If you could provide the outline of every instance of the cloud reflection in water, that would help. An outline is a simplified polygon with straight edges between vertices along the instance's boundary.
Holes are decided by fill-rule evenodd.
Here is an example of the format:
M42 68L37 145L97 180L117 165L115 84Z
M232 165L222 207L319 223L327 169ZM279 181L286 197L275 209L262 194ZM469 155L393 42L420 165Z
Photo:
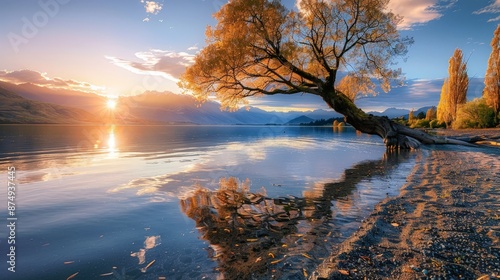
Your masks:
M140 265L145 263L146 261L146 252L151 249L152 249L161 244L161 240L160 236L147 236L144 242L144 248L142 248L137 252L131 253L131 257L137 257L138 259L138 264Z

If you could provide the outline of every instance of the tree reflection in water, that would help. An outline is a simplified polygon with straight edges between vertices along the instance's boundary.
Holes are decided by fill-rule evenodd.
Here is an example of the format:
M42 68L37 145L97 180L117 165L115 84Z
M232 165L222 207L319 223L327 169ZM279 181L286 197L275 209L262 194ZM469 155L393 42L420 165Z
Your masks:
M334 250L335 244L340 242L342 233L332 220L332 202L341 200L349 206L349 199L361 181L386 175L409 157L409 153L387 152L381 160L363 162L345 170L340 181L324 184L321 188L304 192L304 197L283 197L273 198L267 197L264 189L260 192L249 192L249 181L240 182L235 178L221 179L219 189L215 191L200 187L187 198L180 201L182 210L188 217L194 220L202 238L210 243L210 257L218 261L220 273L227 279L269 279L273 278L304 279L326 257Z

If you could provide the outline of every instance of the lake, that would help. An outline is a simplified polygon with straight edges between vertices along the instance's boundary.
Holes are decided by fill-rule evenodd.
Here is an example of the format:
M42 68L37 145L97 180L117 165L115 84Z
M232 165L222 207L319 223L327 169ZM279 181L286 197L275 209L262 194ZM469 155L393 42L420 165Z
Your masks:
M223 279L241 278L268 279L272 277L286 279L302 279L343 240L355 231L377 202L388 196L396 196L415 163L415 154L387 154L381 138L357 133L351 128L265 126L105 126L1 125L0 130L0 206L0 246L0 279L99 279ZM8 226L7 192L9 167L16 167L15 215L17 219L15 233L16 273L7 271ZM226 189L227 193L217 192L220 186L229 182L241 186L237 189ZM238 195L242 202L237 208L230 208L232 195Z

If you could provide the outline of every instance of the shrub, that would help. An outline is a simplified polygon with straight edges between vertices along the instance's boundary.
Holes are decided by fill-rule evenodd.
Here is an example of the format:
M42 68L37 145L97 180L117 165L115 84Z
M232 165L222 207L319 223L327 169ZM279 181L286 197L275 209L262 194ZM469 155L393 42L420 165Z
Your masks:
M430 127L430 121L425 119L421 119L413 121L410 125L411 128L426 128Z
M453 124L453 128L457 129L464 128L482 128L493 127L495 123L494 118L495 114L492 108L486 105L484 99L475 99L469 102L464 105L460 106L460 107L457 113L457 118Z
M403 117L397 117L399 118L394 118L392 119L393 121L402 125L407 126L409 125L407 120Z
M431 121L430 122L429 124L430 128L446 128L446 124L443 122L441 122L436 119L435 119Z

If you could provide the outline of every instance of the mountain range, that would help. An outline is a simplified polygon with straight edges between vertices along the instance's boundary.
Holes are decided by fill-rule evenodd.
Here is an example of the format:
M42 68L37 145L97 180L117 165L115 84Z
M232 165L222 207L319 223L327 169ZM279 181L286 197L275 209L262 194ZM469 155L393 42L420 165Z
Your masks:
M321 109L307 112L295 111L285 112L267 111L254 107L242 108L234 112L220 111L220 104L214 101L207 101L201 104L191 95L181 95L169 92L162 92L148 91L136 96L120 97L117 101L117 107L113 110L106 108L107 98L97 94L75 91L42 87L28 83L16 85L0 81L0 123L105 123L142 124L160 123L167 124L231 125L297 124L301 122L343 117L338 113ZM383 112L367 112L374 115L385 115L391 118L408 115L409 110L390 108Z
M62 124L67 123L94 123L98 121L96 116L82 109L69 107L60 105L26 99L17 94L3 88L0 88L0 123L35 123L39 124L48 123L58 123Z

